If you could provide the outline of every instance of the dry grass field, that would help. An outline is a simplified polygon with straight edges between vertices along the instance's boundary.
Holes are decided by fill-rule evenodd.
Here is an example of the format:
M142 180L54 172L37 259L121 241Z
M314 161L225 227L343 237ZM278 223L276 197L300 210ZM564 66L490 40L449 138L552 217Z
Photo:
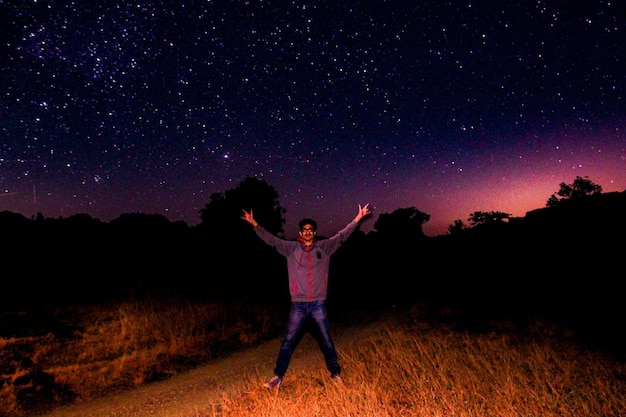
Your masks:
M400 417L429 416L492 417L547 416L558 417L621 416L626 409L624 371L624 364L617 364L598 352L591 352L553 340L528 340L506 335L489 334L477 335L437 330L424 332L414 328L390 328L368 343L348 348L341 356L348 377L341 387L326 378L322 369L309 376L304 372L295 376L277 391L269 395L251 381L249 390L238 395L231 395L209 409L198 412L197 417L221 416L238 417L248 416L315 417L327 416Z
M454 309L417 304L410 309L393 315L346 315L336 320L336 331L347 327L357 331L360 323L382 320L379 331L356 343L346 343L337 347L345 375L343 385L333 384L322 367L291 370L279 390L266 390L259 385L259 375L248 375L236 391L225 391L219 400L195 410L189 417L283 416L287 417L330 416L511 416L622 416L626 407L626 370L624 358L614 352L579 343L576 332L540 320L528 319L522 327L519 321L485 321L478 332L457 324ZM0 417L34 416L69 403L86 403L100 397L150 384L190 370L200 365L257 345L263 341L280 335L286 310L251 300L226 303L197 302L161 299L112 302L100 305L65 307L51 311L57 323L65 326L63 332L49 331L37 336L0 338L1 377L0 398Z

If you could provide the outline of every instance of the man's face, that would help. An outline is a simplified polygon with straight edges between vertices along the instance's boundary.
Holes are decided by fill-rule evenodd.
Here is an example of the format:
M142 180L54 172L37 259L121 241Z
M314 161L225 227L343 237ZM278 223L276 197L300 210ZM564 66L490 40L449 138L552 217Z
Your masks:
M308 224L306 224L301 228L300 233L301 238L306 242L310 242L314 239L316 232L312 225Z

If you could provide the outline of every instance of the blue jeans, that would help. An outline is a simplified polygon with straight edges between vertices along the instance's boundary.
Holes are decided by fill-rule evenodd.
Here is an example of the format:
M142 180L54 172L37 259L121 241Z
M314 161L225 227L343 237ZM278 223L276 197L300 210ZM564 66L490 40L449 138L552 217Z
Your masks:
M290 308L288 319L287 326L277 359L274 374L282 378L285 374L289 365L292 354L302 337L305 330L305 324L310 322L312 325L310 332L314 338L323 354L327 368L332 376L339 375L341 371L333 341L331 337L325 301L315 301L311 302L292 302Z

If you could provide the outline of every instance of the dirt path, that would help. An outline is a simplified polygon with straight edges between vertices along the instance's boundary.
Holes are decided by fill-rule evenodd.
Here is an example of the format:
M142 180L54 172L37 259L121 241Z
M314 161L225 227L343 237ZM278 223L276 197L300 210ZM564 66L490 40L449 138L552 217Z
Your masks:
M146 385L121 393L97 399L86 403L60 407L39 417L192 417L216 403L225 394L234 393L248 386L251 381L258 381L259 386L272 376L272 371L281 340L277 338L210 364L204 365L185 373L174 376L167 380ZM294 353L288 373L300 371L315 367L324 367L323 357L312 337L306 335ZM351 346L372 336L386 324L381 321L360 328L350 327L335 330L335 342L339 352L342 346Z

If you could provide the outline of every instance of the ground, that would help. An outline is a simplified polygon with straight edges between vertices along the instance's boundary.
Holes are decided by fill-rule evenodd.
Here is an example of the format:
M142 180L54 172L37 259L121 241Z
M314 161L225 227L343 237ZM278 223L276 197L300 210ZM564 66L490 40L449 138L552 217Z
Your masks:
M280 337L241 352L235 353L223 359L204 365L185 373L174 376L167 380L144 385L129 391L101 398L85 403L59 407L46 414L41 414L37 417L161 417L188 417L197 415L198 410L208 409L209 405L214 404L225 394L234 393L250 384L251 379L261 385L272 377L274 364L280 344ZM324 367L323 357L311 336L307 335L302 341L294 353L285 383L288 383L289 375L301 370L318 367ZM338 351L344 346L352 346L360 340L365 340L383 326L383 322L376 322L363 327L354 326L337 329L334 336Z

